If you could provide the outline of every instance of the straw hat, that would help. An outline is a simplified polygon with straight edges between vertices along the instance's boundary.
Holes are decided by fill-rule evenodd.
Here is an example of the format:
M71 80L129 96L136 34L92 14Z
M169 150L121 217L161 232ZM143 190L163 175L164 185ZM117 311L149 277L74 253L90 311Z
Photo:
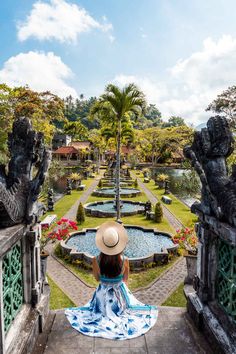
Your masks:
M124 226L114 221L109 221L102 224L97 231L95 240L98 248L101 252L107 255L114 255L118 254L122 252L126 246L128 240L128 236Z

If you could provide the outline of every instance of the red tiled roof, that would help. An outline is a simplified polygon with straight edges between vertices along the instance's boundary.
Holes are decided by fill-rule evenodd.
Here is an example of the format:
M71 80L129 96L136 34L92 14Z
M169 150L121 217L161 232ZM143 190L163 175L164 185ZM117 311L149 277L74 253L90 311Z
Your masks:
M79 150L82 149L90 148L91 143L88 141L72 141L70 144L70 146L74 146L73 147Z
M122 146L121 148L121 152L125 154L128 154L134 151L135 150L126 146Z
M77 149L72 146L63 146L59 148L53 153L58 154L70 154L74 153L76 154L78 153Z

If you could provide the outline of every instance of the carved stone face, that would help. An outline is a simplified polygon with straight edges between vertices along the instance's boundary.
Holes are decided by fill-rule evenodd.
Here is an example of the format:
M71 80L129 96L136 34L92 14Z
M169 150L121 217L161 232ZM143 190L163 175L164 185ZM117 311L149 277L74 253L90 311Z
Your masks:
M8 144L9 152L11 157L8 166L8 173L5 172L5 168L0 169L0 226L10 226L22 222L30 222L35 218L37 218L37 209L34 205L40 191L40 188L44 181L46 172L49 164L50 156L43 143L43 135L32 130L31 124L28 118L22 117L15 120L12 133L9 134ZM36 163L37 165L37 172L32 179L32 170Z
M219 116L210 118L207 124L207 128L203 128L200 132L196 132L192 146L189 146L184 149L184 153L186 157L192 160L192 164L199 176L202 183L202 191L201 202L197 208L201 210L204 214L212 215L223 220L228 221L231 225L236 226L236 190L235 186L236 180L236 173L234 168L232 177L228 176L226 158L232 153L234 140L227 121L226 118Z

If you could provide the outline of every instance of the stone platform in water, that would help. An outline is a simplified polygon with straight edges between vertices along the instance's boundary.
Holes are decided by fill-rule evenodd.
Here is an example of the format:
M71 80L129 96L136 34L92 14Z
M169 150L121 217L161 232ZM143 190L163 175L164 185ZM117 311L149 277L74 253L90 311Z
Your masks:
M121 341L117 341L99 338L95 338L82 335L71 327L64 315L64 311L53 311L48 322L47 329L40 337L33 354L110 354L145 354L143 353L155 354L213 354L208 344L202 335L193 327L185 308L165 307L159 307L159 317L155 326L146 334L140 337L129 340Z

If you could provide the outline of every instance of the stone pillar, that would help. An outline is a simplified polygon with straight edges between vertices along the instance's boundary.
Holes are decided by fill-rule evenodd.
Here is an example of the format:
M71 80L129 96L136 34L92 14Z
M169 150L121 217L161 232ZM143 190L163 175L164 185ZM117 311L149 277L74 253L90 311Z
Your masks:
M41 228L40 224L36 224L33 229L29 231L27 235L29 239L31 252L30 263L32 277L31 282L31 288L32 294L31 299L33 307L34 306L36 306L39 301L41 292L42 284L41 285L40 266L40 247L39 240L41 236Z

